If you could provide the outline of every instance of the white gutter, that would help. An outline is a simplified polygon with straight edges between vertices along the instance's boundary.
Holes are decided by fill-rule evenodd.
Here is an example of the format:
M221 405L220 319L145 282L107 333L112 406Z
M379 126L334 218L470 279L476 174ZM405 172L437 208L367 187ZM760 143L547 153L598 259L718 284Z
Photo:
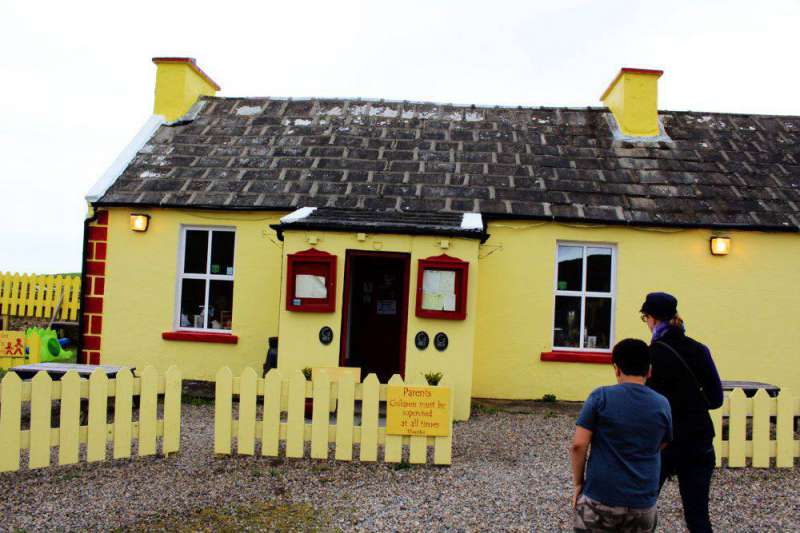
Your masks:
M124 171L142 147L151 139L153 135L160 126L165 123L165 118L160 115L152 115L145 123L129 144L128 144L111 165L92 187L85 197L88 202L94 202L100 199Z
M315 207L302 207L285 216L280 219L281 223L287 224L301 220L306 218L312 214L317 208Z
M478 213L463 213L462 219L460 227L465 230L483 230L482 214Z

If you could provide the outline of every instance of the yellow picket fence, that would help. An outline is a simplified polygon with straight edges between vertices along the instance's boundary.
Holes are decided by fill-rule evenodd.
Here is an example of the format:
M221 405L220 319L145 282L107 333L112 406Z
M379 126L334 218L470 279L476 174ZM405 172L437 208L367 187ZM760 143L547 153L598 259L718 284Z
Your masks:
M69 372L59 381L53 381L46 372L40 372L30 381L23 381L13 372L7 374L0 383L0 472L19 470L21 450L28 450L28 468L39 468L51 466L51 447L58 447L57 464L62 465L73 464L79 461L81 444L85 444L85 460L90 462L107 460L107 443L113 443L111 456L115 459L131 457L133 441L138 441L138 456L154 455L157 451L157 438L162 437L161 451L165 455L179 451L181 415L181 375L177 367L170 367L163 377L152 367L148 366L136 377L127 369L120 371L114 379L109 379L103 371L95 370L88 379L81 379L77 373ZM29 429L22 429L23 404L30 403ZM59 427L53 427L51 418L55 400L59 401ZM158 396L164 394L162 419L158 419ZM134 399L139 396L138 421L134 421ZM113 411L113 423L108 423L109 413ZM113 406L109 405L109 398L113 398ZM82 419L88 422L82 426Z
M751 466L757 468L770 468L770 461L773 457L777 468L790 468L794 466L794 458L800 457L800 441L795 440L795 417L800 416L800 398L792 397L785 389L775 398L770 397L764 390L758 390L755 396L749 399L741 389L734 389L725 399L722 407L711 412L716 434L714 442L717 466L721 466L722 458L727 459L727 467L746 467L746 459L751 459ZM727 418L727 439L723 438L723 418Z
M315 373L313 381L307 381L301 372L297 371L286 377L274 368L262 379L250 368L245 369L240 377L233 377L231 370L225 366L216 374L214 451L218 454L231 454L233 438L237 441L237 453L241 455L255 455L256 442L260 441L262 456L278 456L281 442L285 442L285 457L300 458L305 456L305 442L310 442L310 458L327 459L329 455L329 443L335 444L334 459L349 461L354 459L353 444L359 444L359 460L371 462L378 460L379 445L383 447L383 461L396 464L403 460L403 447L408 446L408 462L420 464L427 462L428 446L433 447L433 464L451 464L452 434L452 407L450 412L448 437L436 437L388 435L380 423L380 401L386 402L386 384L381 384L373 373L361 383L355 383L351 375L343 375L334 384L326 373ZM313 411L311 423L305 421L305 398L313 398ZM238 419L233 419L233 397L239 395ZM402 378L395 374L387 385L404 385ZM258 399L263 399L263 416L257 420ZM336 412L331 416L330 407L336 399ZM360 411L356 410L356 403L360 401Z
M0 315L6 316L11 315L23 317L36 317L51 318L60 302L59 315L55 318L64 321L77 321L80 304L80 276L73 276L0 273Z

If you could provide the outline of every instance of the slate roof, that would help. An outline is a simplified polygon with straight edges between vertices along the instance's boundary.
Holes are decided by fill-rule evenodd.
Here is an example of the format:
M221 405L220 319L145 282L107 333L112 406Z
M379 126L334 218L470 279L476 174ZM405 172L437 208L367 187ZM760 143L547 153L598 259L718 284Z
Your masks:
M482 228L462 228L462 214L453 212L428 213L395 211L379 211L363 209L346 209L321 207L316 209L304 218L290 222L282 220L280 224L270 226L278 231L278 236L282 239L282 231L289 229L314 229L334 231L350 231L410 234L442 235L481 239L483 242L488 236Z
M613 141L605 109L527 108L488 108L418 103L328 99L288 99L203 97L201 110L193 120L161 127L97 204L289 211L305 206L429 213L482 212L486 218L526 218L625 224L753 228L797 231L800 227L800 117L792 117L663 111L659 114L671 142L654 143Z

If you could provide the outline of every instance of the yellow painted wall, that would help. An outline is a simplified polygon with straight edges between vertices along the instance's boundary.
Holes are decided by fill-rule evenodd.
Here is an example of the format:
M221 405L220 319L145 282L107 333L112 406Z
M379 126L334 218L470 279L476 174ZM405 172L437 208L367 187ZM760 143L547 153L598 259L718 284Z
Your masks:
M709 230L651 230L616 227L575 227L560 224L512 221L489 224L490 239L480 248L476 240L450 239L451 247L443 251L436 236L370 235L361 243L354 233L312 233L320 239L315 248L338 255L336 313L302 313L285 311L284 254L309 249L308 231L289 231L282 244L270 228L282 214L151 209L151 225L147 233L133 233L128 226L129 209L111 208L101 362L106 364L153 365L161 372L176 364L186 379L212 379L219 367L228 365L236 376L248 365L260 371L265 359L268 337L280 335L279 362L282 370L338 365L346 249L411 253L410 288L405 377L412 381L428 371L440 371L456 385L455 418L466 419L469 414L469 397L539 398L552 392L562 399L582 400L594 387L614 382L610 366L601 364L540 362L540 353L551 350L556 242L563 241L614 243L617 247L616 341L628 336L649 339L649 333L637 314L645 293L663 289L676 295L690 335L710 346L723 379L765 381L800 392L800 329L792 324L800 309L800 235L732 231L732 254L714 258L708 251ZM180 224L236 226L233 333L240 337L237 345L213 344L162 340L161 333L173 329ZM470 261L468 311L466 321L421 319L414 316L417 260L444 253ZM415 333L446 331L451 344L444 353L430 346L421 352L414 345ZM334 330L334 342L325 347L318 340L319 329L326 324Z
M285 249L287 254L303 251L311 247L307 240L310 235L319 239L316 249L337 255L336 311L332 313L305 313L285 310L285 278L281 289L279 349L279 369L290 371L309 366L338 366L341 336L342 310L346 250L361 250L410 253L409 301L405 377L407 381L424 380L422 374L432 371L440 371L454 385L454 418L462 421L469 417L473 364L474 331L477 321L478 241L474 239L451 239L440 237L375 234L368 236L364 242L357 241L356 233L334 233L291 231L285 233ZM469 262L467 316L466 320L446 320L415 317L418 260L444 253ZM427 331L432 342L425 351L418 350L414 343L414 337L419 330ZM449 346L443 353L433 347L433 336L440 331L449 335ZM334 341L326 347L318 340L318 331L324 326L330 326L335 334ZM443 239L449 241L450 247L444 250L438 246Z
M631 336L649 341L650 334L637 313L647 291L668 291L679 299L679 311L687 323L687 334L709 345L723 380L756 380L800 390L800 329L793 324L800 311L800 235L732 231L732 252L729 256L715 257L709 254L709 230L651 230L615 227L572 227L562 224L509 221L489 224L490 238L480 250L479 317L476 340L473 397L518 398L540 398L549 392L567 400L583 400L594 387L615 382L610 366L584 363L541 362L540 353L551 350L554 300L554 278L556 243L560 240L617 244L616 340Z
M212 380L220 366L229 366L236 376L248 365L260 372L266 356L268 337L278 335L278 298L282 245L268 225L277 223L281 213L242 213L164 209L134 210L151 214L150 227L146 233L135 233L129 229L130 209L114 208L110 212L101 354L101 363L132 365L140 369L151 363L162 373L171 365L178 365L185 379ZM187 225L236 227L234 292L232 332L240 338L237 345L162 340L161 333L172 330L176 305L176 282L181 224Z

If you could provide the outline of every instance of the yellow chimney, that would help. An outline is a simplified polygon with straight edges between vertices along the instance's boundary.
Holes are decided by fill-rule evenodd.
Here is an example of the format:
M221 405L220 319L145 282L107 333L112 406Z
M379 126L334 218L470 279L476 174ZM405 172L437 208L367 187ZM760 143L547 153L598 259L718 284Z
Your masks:
M198 67L194 58L166 57L157 57L152 60L157 66L155 94L154 114L164 116L167 122L171 122L183 116L202 94L212 96L221 89L209 76Z
M623 135L635 137L654 137L660 135L657 111L657 81L664 71L632 68L622 68L616 77L603 94L600 99L611 111L618 124Z

